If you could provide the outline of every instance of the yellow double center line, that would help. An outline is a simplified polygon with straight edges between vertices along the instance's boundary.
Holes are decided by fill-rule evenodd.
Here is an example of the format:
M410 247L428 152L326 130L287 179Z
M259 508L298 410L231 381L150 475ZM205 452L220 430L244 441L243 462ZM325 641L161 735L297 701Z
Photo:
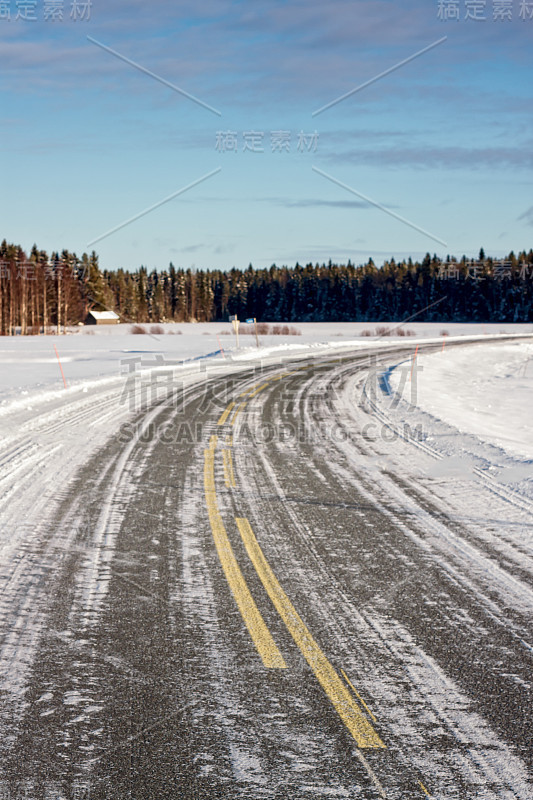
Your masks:
M278 581L267 560L247 519L236 518L236 523L248 555L265 589L291 635L341 719L360 748L387 748L368 719L377 722L376 718L342 669L344 683L316 642ZM209 449L204 451L204 477L205 497L212 531L218 555L228 583L247 628L265 666L271 668L287 668L285 660L275 643L251 594L236 559L219 511L216 494L214 467L218 438L215 434L211 437ZM222 450L225 484L227 488L236 487L231 452L233 437L229 434L225 438L226 449ZM231 401L218 420L218 426L224 425L232 413L231 426L247 403L246 399L240 403ZM385 791L362 754L357 752L381 797L386 798ZM243 392L240 396L250 399L269 386L269 381ZM427 798L432 796L421 781L417 781L419 788ZM293 373L288 372L270 379L276 381ZM346 687L346 683L353 691L353 696ZM361 705L355 701L355 694Z
M218 425L224 425L226 422L231 412L235 406L235 401L231 401L220 417L218 421Z
M384 744L314 639L279 583L266 559L247 519L237 517L236 522L248 554L271 600L310 667L344 723L360 748L385 748Z
M204 451L204 485L205 497L210 523L217 552L227 580L245 624L265 666L269 668L286 668L286 664L268 629L260 612L252 597L240 568L237 562L219 511L216 495L214 471L214 462L216 442L216 437L212 437L210 448Z
M312 636L276 578L261 549L248 520L244 518L237 518L236 522L249 557L273 604L280 615L288 630L337 712L360 748L385 748L384 744L356 701ZM236 559L218 508L215 481L215 454L218 441L217 436L211 436L209 449L204 450L204 490L210 524L218 555L227 580L242 617L264 665L269 668L286 668L286 663L273 638L252 596ZM230 451L226 449L222 451L226 485L235 485Z
M256 384L247 390L241 393L238 397L248 398L237 404L237 401L231 401L221 415L217 423L220 426L225 425L233 411L230 423L233 427L238 416L246 406L249 399L254 397L270 385L270 379L262 384ZM274 380L278 380L277 376Z

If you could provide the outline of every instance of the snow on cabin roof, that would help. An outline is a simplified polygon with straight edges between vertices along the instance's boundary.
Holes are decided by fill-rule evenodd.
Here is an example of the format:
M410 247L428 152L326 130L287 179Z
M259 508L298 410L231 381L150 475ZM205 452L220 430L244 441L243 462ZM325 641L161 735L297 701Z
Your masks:
M93 317L98 320L118 320L119 316L115 312L111 311L96 311L90 310L92 311L87 312Z

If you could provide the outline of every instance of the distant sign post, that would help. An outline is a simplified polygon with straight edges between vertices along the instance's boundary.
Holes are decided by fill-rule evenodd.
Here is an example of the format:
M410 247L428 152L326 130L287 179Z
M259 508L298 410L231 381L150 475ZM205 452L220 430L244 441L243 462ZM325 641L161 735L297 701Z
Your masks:
M259 349L259 343L257 326L257 322L256 318L245 319L246 324L252 324L254 325L256 341L257 346Z
M237 316L238 315L233 315L229 317L229 320L232 324L236 337L236 344L238 350L239 348L239 326L240 322Z

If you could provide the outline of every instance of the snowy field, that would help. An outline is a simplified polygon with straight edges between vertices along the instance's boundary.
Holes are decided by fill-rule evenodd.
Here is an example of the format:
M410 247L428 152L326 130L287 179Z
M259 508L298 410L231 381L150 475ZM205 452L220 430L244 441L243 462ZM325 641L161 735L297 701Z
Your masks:
M173 365L199 358L221 359L220 349L229 357L254 358L285 351L293 353L310 349L332 350L342 347L367 347L376 343L376 328L394 329L395 323L372 323L291 323L302 335L272 335L259 337L259 353L254 335L240 336L240 352L236 351L236 343L230 323L167 324L160 326L165 334L150 334L150 325L145 325L146 335L131 335L132 325L72 328L68 335L39 337L3 337L0 341L0 408L30 396L36 399L43 392L64 391L64 386L54 346L59 355L69 389L82 389L104 378L120 378L134 366L149 369L161 365ZM380 342L401 343L440 337L446 332L450 337L533 333L532 325L491 325L428 323L407 323L404 327L416 335L409 337L383 337ZM372 336L361 335L365 331L372 331Z
M118 399L132 371L145 374L167 373L178 379L181 374L189 381L204 367L229 369L260 360L294 355L340 353L347 349L366 349L376 344L416 348L417 343L436 342L437 352L419 355L413 381L409 380L412 360L404 360L386 375L391 392L399 393L411 407L408 419L414 421L413 410L424 416L423 425L427 433L440 422L458 431L500 448L512 458L533 459L533 422L530 411L533 382L533 331L532 325L495 325L424 323L405 325L414 334L410 336L376 336L376 329L393 329L395 324L373 323L302 323L291 325L302 334L259 336L259 350L254 335L241 335L238 350L230 323L164 324L164 333L150 333L151 325L145 325L146 334L132 334L130 325L74 328L65 336L3 337L0 343L0 415L9 427L18 413L33 413L50 403L58 410L76 398L89 400L94 392L112 392ZM523 340L506 341L506 336L523 335ZM60 357L67 388L65 389L57 355ZM464 341L464 346L452 347L451 342ZM372 331L372 336L362 335L362 331Z
M462 432L473 434L486 442L490 442L519 457L533 460L533 425L532 408L533 386L533 342L516 342L477 344L463 348L449 348L433 354L424 354L418 358L415 380L406 379L406 373L410 373L411 362L401 365L391 373L390 384L396 390L400 388L404 398L432 416L445 422Z

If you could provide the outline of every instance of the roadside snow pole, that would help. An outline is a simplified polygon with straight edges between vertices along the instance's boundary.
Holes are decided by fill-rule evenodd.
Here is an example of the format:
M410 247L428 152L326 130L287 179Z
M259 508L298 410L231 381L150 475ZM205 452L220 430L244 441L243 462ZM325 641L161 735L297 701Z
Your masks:
M217 341L219 345L220 350L223 357L225 360L225 355L224 350L221 343L218 335L216 335Z
M442 349L441 352L444 352L445 347L446 335L447 334L444 334L443 339Z
M56 345L54 343L54 348L59 365L64 384L64 388L67 389L67 385L65 377Z
M410 380L411 382L416 359L419 347L417 344L413 360L410 375L409 382Z

